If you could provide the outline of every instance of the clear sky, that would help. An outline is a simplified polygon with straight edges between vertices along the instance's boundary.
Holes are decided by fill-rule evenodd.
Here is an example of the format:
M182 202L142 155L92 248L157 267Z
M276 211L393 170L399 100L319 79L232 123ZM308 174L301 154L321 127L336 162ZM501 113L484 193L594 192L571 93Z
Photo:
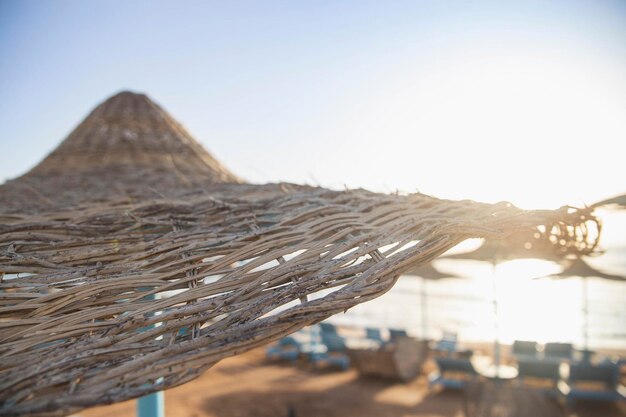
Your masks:
M147 93L187 127L191 133L234 172L253 182L292 181L335 187L363 187L378 191L419 191L447 198L469 198L487 201L509 200L524 207L553 207L566 203L579 204L626 192L625 172L626 118L626 2L622 1L367 1L202 2L180 1L0 1L0 180L20 175L49 153L96 104L124 88Z

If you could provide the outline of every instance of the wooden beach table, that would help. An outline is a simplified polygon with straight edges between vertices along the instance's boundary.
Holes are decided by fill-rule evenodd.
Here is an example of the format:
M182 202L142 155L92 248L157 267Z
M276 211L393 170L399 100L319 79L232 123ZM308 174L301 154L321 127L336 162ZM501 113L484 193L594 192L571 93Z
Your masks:
M365 343L359 346L349 345L348 352L352 365L361 375L408 381L414 378L420 371L423 364L428 356L428 345L427 341L418 340L408 337L399 337L393 342L381 345L370 343Z

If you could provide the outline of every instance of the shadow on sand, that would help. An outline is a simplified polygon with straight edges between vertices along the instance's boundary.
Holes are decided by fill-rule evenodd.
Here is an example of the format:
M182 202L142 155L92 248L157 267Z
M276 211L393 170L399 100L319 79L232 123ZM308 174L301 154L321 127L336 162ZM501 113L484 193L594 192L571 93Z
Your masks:
M268 381L257 389L219 395L208 399L203 404L204 409L211 414L221 417L342 417L350 416L375 417L421 416L442 417L531 417L626 417L625 409L620 405L612 403L578 402L572 407L565 407L562 402L546 398L537 391L520 389L513 386L499 390L495 406L485 407L485 402L478 401L478 407L468 409L468 404L476 404L476 393L450 390L431 392L422 397L417 393L424 390L424 386L417 386L414 381L409 386L375 378L355 378L345 383L324 388L305 388L307 381L329 375L334 371L315 370ZM384 399L382 393L400 386L400 394ZM293 389L280 389L272 385L279 382L293 387ZM466 395L475 395L472 400ZM487 402L493 401L493 394Z
M421 415L451 417L462 415L462 395L458 392L440 392L429 394L422 398L415 396L415 404L403 404L399 402L380 401L377 394L395 384L388 381L373 379L355 379L343 384L322 390L300 390L298 382L291 377L289 382L293 383L294 389L264 391L264 387L259 387L259 390L231 393L210 398L204 404L206 411L220 417L296 417L345 416L378 417L417 416Z

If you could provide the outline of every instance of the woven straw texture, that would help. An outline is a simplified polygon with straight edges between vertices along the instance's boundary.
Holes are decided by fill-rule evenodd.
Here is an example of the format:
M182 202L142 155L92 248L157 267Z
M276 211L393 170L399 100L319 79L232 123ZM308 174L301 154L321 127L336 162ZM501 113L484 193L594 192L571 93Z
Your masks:
M86 407L134 398L190 381L222 359L262 345L386 293L402 273L427 263L462 241L472 237L501 238L520 233L551 242L551 249L560 255L590 253L597 242L588 234L586 224L596 221L587 210L524 211L505 203L492 205L466 201L445 201L422 195L382 195L361 190L339 191L288 184L253 185L241 183L145 96L123 93L100 105L57 150L31 172L0 187L0 271L6 275L0 284L0 415L64 415ZM164 140L151 150L153 135ZM138 160L125 154L132 145ZM134 136L136 143L120 138Z

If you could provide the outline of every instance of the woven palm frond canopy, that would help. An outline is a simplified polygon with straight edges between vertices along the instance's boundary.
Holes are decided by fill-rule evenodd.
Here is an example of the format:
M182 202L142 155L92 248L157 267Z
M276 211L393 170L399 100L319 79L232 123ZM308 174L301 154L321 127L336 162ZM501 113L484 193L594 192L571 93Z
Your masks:
M523 211L507 203L494 204L441 200L423 195L384 195L361 190L340 191L289 184L252 185L243 182L207 153L181 126L144 95L120 93L97 107L54 152L28 173L0 187L0 310L0 415L64 415L86 407L130 399L190 381L222 359L262 345L386 293L402 273L427 263L463 240L474 237L499 238L531 231L544 237L560 253L589 253L597 242L583 225L595 220L588 211L565 207L559 210ZM441 175L454 175L443 165Z

